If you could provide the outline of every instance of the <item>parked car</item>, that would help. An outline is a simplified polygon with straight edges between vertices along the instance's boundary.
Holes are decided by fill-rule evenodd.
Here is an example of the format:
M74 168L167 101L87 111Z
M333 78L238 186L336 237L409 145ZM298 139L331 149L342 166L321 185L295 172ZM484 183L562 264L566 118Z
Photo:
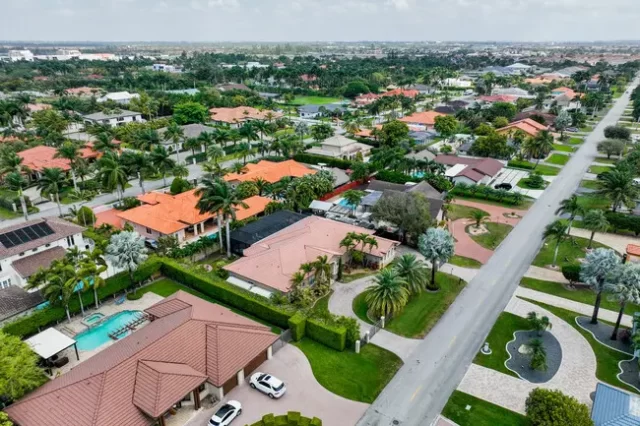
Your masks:
M225 404L213 415L209 421L209 426L226 426L230 425L232 421L240 415L242 411L242 407L240 402L235 400L230 400Z
M282 381L275 377L265 373L257 372L251 376L250 381L250 386L254 389L256 389L268 395L272 399L276 398L280 398L286 391L286 387Z
M510 190L512 189L512 185L509 183L504 182L496 185L495 184L495 189L499 189Z
M579 128L573 127L569 127L565 129L568 132L578 132L579 130Z

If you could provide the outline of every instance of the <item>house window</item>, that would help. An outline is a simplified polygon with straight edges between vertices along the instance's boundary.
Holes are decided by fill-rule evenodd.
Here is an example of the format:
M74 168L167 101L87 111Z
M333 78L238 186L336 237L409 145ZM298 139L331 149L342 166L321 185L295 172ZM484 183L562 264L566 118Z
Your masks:
M0 262L0 273L2 270L2 265Z
M152 230L151 229L147 227L146 229L146 233L151 234L152 234Z
M73 236L68 236L67 238L66 236L66 241L68 246L70 247L74 245L74 240Z

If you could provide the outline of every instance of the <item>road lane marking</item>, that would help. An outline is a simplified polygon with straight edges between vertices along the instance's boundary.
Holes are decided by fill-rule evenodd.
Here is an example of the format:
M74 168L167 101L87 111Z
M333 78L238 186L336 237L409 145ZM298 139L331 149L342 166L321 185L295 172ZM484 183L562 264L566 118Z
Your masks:
M411 397L410 400L411 401L413 401L422 387L422 385L420 385L414 392Z

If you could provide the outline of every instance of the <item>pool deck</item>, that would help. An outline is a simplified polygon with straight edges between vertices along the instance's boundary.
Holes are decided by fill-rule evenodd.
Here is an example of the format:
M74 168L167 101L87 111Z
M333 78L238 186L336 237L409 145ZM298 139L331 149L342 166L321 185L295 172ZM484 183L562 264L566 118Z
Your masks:
M101 304L98 309L95 309L95 305L91 305L89 310L85 308L85 315L73 318L71 322L65 322L56 326L57 329L73 338L75 334L87 330L87 326L82 323L82 318L98 312L103 314L105 318L117 313L129 310L136 311L143 311L153 305L164 299L163 297L151 292L147 292L139 300L125 300L122 304L116 305L114 300ZM60 369L54 369L53 373L53 377L67 372L77 365L113 344L116 341L111 341L94 350L88 351L77 351L81 360L77 361L73 347L67 349L59 354L60 357L67 356L69 359L69 363ZM148 322L146 322L137 327L138 329L145 326Z

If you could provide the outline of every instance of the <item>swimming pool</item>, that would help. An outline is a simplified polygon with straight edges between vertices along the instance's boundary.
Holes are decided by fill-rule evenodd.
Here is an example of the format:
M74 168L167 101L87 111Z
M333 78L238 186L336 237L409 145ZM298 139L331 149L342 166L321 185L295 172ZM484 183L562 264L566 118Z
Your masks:
M141 317L142 313L141 311L130 311L128 310L120 312L109 317L98 325L76 335L75 338L78 350L85 351L93 350L105 344L111 340L109 334L122 327L133 320ZM131 333L129 331L119 337L122 338Z
M82 323L88 327L92 327L91 326L96 324L104 319L104 314L100 313L95 313L83 318Z
M343 198L339 200L337 204L341 206L349 209L353 209L353 206L345 199Z

